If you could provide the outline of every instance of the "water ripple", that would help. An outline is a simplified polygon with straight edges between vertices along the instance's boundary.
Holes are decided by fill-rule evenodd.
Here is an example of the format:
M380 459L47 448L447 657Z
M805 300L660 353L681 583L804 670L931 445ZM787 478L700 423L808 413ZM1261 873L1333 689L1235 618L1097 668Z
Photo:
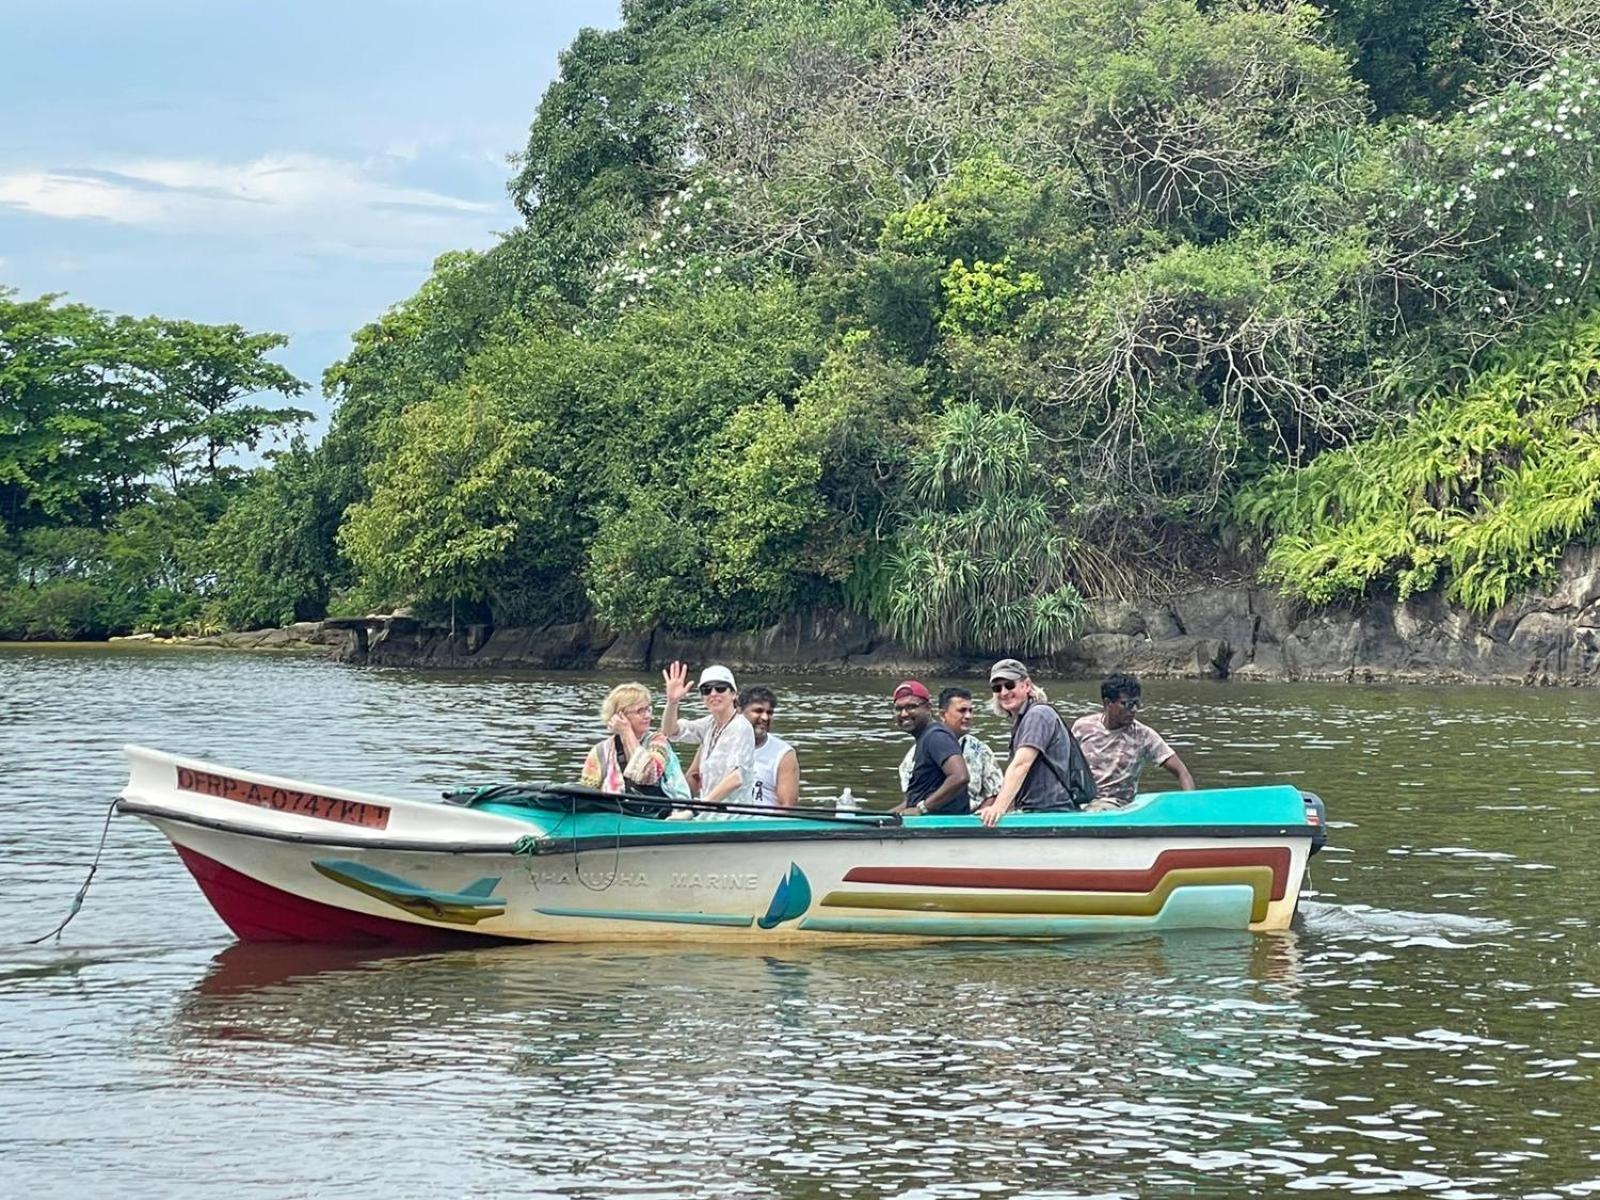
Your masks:
M561 1197L734 1196L919 1198L1307 1194L1572 1197L1596 1191L1599 962L1596 958L1592 734L1600 699L1587 694L1149 684L1150 717L1209 783L1291 778L1330 800L1334 845L1315 862L1301 920L1288 934L1139 937L1066 945L740 951L549 946L399 957L308 946L233 946L158 833L119 821L89 902L60 945L20 946L58 921L87 866L106 801L121 783L120 743L138 741L300 776L426 798L457 783L570 773L593 736L593 709L615 677L442 675L344 669L301 657L0 649L0 759L6 768L0 862L0 1157L21 1194L254 1197L485 1194ZM878 682L779 679L781 729L799 745L808 796L825 797L845 785L887 799L901 747ZM1089 709L1093 686L1055 689Z

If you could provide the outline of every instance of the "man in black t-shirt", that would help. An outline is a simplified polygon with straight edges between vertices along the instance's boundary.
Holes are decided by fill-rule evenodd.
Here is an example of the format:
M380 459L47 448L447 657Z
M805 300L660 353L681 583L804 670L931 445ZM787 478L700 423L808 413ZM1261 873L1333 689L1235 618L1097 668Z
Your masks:
M913 765L903 804L893 811L904 813L966 814L969 810L968 793L969 775L959 741L944 723L933 719L930 691L918 681L908 679L893 690L893 706L897 726L916 737Z

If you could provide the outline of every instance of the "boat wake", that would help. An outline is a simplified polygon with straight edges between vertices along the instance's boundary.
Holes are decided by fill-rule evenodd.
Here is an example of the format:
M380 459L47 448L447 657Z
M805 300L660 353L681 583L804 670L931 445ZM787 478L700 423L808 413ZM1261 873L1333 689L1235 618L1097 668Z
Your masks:
M1354 939L1376 941L1397 946L1431 946L1450 949L1468 948L1511 933L1514 927L1504 920L1453 913L1429 913L1382 909L1360 904L1333 904L1303 898L1299 905L1299 916L1304 932L1334 939Z

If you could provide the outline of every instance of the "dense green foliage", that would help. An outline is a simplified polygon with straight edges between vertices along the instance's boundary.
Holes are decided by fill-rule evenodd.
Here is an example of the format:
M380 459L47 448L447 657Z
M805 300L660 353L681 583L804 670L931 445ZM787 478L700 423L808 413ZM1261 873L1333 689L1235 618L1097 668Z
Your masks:
M266 356L286 340L277 335L153 318L112 317L81 305L60 305L53 296L21 302L0 291L0 637L97 637L134 628L192 627L202 620L214 581L207 542L233 498L253 486L246 472L228 459L309 418L305 411L250 402L260 394L297 395L305 386Z
M228 476L219 451L267 428L190 407L185 441L148 446L120 427L76 433L70 464L22 441L0 452L0 503L9 503L6 561L73 607L83 571L126 544L154 609L99 617L106 628L183 618L242 624L313 615L333 605L401 604L518 624L595 617L617 628L746 628L814 603L864 610L917 649L1058 650L1080 627L1088 600L1213 566L1245 529L1260 535L1272 578L1313 601L1438 585L1480 609L1546 577L1560 549L1597 528L1581 381L1592 379L1600 30L1592 0L1330 0L1320 5L1258 0L630 0L619 29L581 34L535 116L510 189L524 222L487 253L446 254L419 292L364 329L323 382L338 403L328 437L245 479ZM126 419L117 374L101 381L100 416ZM31 537L42 526L88 532L83 547ZM61 320L115 321L39 302Z
M1465 391L1432 399L1400 427L1344 449L1326 453L1301 470L1280 469L1240 495L1239 510L1245 521L1274 537L1268 556L1267 573L1315 602L1352 599L1379 583L1392 586L1404 597L1444 582L1447 597L1482 612L1551 575L1561 552L1574 538L1593 528L1600 513L1600 318L1581 325L1557 324L1541 342L1542 351L1518 354L1478 376Z

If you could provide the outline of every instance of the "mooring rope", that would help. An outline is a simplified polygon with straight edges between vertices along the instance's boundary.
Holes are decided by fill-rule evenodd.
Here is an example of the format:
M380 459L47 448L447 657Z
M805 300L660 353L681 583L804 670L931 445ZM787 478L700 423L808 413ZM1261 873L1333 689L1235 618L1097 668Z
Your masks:
M568 796L570 808L553 829L546 834L519 838L512 847L512 854L527 857L526 867L531 882L537 891L538 881L533 857L545 852L550 844L559 840L554 836L570 817L576 819L578 798ZM609 875L604 882L596 885L582 876L577 836L570 838L569 847L572 855L573 873L578 882L590 891L607 891L613 886L620 873L620 855L622 840L622 813L619 808L614 836L613 857Z
M78 891L66 916L53 930L40 937L29 940L23 944L36 945L53 937L59 941L62 932L81 909L87 892L97 871L108 835L111 820L115 813L117 801L113 800L108 807L97 850L86 877Z

